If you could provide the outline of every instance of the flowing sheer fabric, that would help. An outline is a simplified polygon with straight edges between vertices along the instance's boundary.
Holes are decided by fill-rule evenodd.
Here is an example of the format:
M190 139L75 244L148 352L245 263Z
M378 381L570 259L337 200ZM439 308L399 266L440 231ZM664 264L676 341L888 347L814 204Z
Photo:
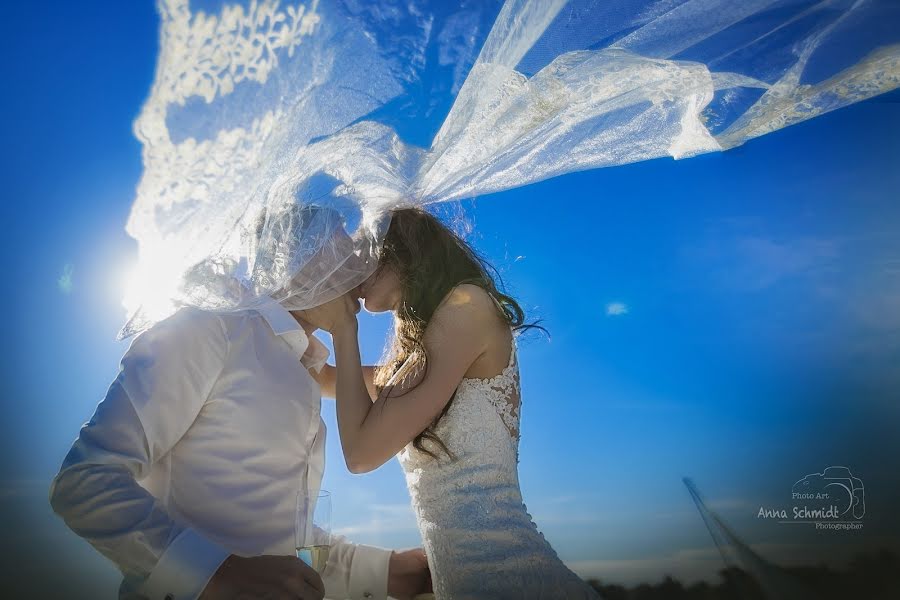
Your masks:
M890 0L631 0L383 1L337 0L218 2L159 1L161 32L156 80L134 128L144 147L144 171L126 230L139 242L139 264L126 303L130 317L118 337L130 336L187 303L204 308L241 309L271 295L291 308L313 307L355 287L373 272L391 208L461 199L508 189L570 172L669 156L678 159L737 146L750 139L898 87L900 78L900 4Z

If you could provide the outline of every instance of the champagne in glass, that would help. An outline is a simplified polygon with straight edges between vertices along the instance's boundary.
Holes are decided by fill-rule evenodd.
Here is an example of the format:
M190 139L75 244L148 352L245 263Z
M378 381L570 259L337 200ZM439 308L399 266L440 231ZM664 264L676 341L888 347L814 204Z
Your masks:
M326 490L318 490L309 492L301 491L297 495L295 526L295 544L297 556L320 574L324 572L328 557L331 543L331 494Z
M311 546L299 547L296 549L297 557L304 561L321 575L323 573L329 556L329 545L309 545Z

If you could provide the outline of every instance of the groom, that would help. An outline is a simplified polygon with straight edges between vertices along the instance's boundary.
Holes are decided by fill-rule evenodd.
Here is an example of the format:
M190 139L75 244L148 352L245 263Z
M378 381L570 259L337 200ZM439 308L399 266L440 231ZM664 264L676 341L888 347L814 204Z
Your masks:
M122 359L119 374L72 446L50 488L50 504L70 528L116 564L123 574L120 599L176 600L249 598L332 599L405 599L430 590L426 558L421 548L399 552L350 542L344 536L332 536L329 559L321 576L295 556L294 527L297 492L318 491L324 470L325 423L320 416L321 392L314 376L321 370L329 351L311 334L316 329L270 297L260 306L240 312L209 312L187 306L135 337Z

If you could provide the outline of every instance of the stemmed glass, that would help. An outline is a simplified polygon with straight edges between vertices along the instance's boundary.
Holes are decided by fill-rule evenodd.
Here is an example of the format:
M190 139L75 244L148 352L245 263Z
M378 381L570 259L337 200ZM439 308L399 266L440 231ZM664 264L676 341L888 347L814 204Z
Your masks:
M331 526L331 495L328 490L320 490L308 492L302 491L297 494L295 517L295 539L296 555L321 575L325 568L329 554L332 533Z

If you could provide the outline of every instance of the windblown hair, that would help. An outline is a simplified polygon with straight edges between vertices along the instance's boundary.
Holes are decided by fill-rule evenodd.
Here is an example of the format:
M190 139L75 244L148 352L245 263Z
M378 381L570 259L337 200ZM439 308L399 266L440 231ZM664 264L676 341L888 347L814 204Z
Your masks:
M379 260L378 270L390 266L397 272L401 288L401 299L396 313L394 334L382 365L375 372L375 385L380 394L401 368L406 372L427 372L428 360L423 343L424 332L434 313L441 303L455 287L463 283L477 284L497 300L496 307L500 315L515 331L533 328L547 331L536 323L525 324L525 315L519 304L510 296L500 291L489 271L493 272L502 287L502 280L496 270L476 253L466 242L434 216L420 208L394 209ZM456 459L434 430L440 420L448 411L456 395L456 391L443 410L428 427L413 440L414 447L436 459L435 454L424 447L424 440L428 439L439 445L450 458Z

